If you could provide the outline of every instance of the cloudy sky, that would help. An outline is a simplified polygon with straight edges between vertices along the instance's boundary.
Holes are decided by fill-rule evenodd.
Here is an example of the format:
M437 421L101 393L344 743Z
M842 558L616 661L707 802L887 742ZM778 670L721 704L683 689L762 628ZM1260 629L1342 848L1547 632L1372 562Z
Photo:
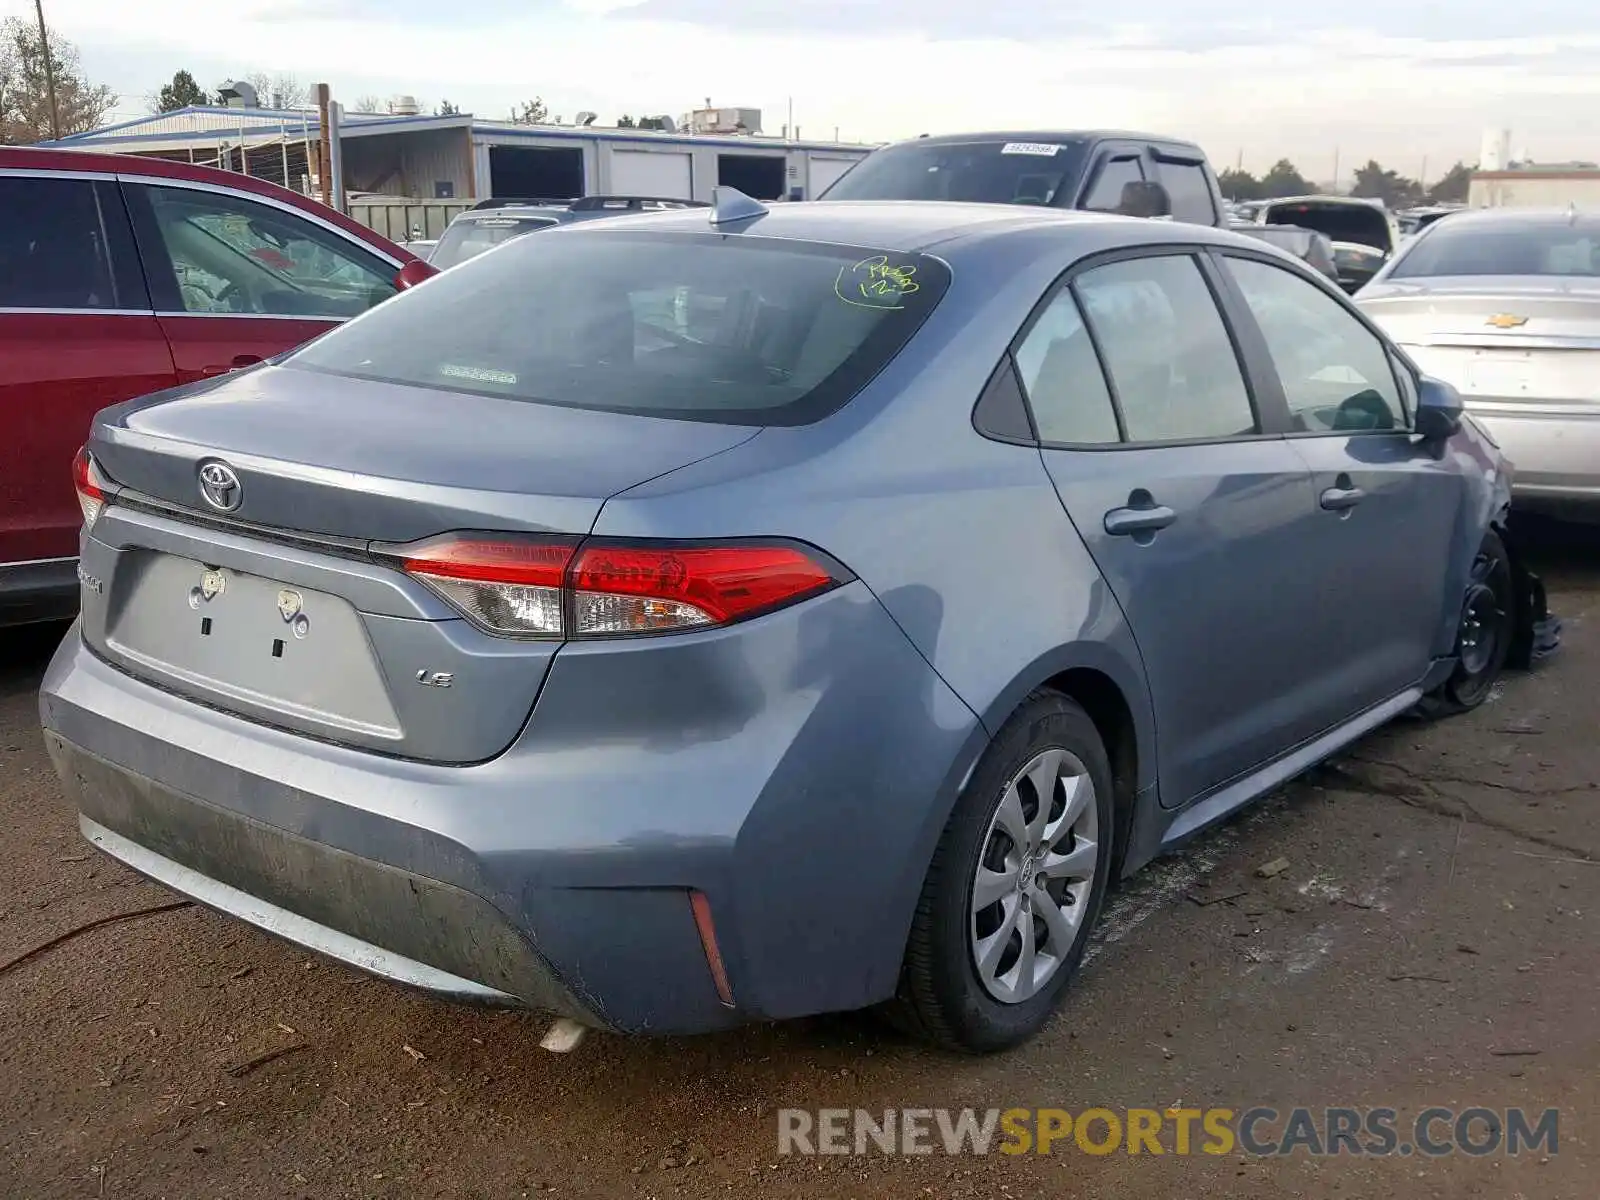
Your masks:
M980 127L1141 127L1196 137L1217 163L1259 170L1286 155L1317 181L1331 178L1336 152L1345 173L1371 156L1411 176L1476 157L1486 125L1512 128L1514 148L1542 160L1600 156L1600 5L1572 0L1347 1L1294 6L1251 0L1144 0L1139 4L1070 5L998 0L466 0L44 0L49 22L79 44L88 73L122 93L121 116L134 117L177 68L188 68L206 85L261 69L329 82L347 105L362 93L411 93L430 106L442 97L482 116L502 117L516 101L541 94L555 115L595 109L605 124L623 112L680 114L704 101L762 108L767 132L779 132L791 101L803 136L871 140ZM32 15L32 0L0 0L0 15Z

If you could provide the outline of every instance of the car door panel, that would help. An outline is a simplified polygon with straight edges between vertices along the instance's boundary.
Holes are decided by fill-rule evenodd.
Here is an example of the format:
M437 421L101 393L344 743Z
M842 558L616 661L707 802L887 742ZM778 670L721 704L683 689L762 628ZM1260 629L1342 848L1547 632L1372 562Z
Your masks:
M1453 546L1453 533L1464 499L1464 479L1447 465L1434 461L1406 434L1361 434L1348 437L1305 437L1286 440L1311 471L1311 487L1320 511L1314 530L1308 532L1331 579L1338 582L1322 595L1318 608L1321 634L1341 648L1343 682L1351 709L1366 708L1420 681L1434 658L1434 643Z
M1318 519L1309 535L1334 585L1317 597L1315 613L1321 635L1338 663L1328 717L1331 722L1379 703L1421 680L1435 657L1439 616L1444 605L1455 531L1465 500L1463 478L1411 434L1408 369L1345 301L1303 274L1254 256L1224 255L1221 274L1231 303L1239 307L1239 335L1265 357L1264 385L1282 397L1291 424L1286 442L1307 465Z
M1308 660L1304 612L1321 583L1302 543L1315 516L1305 464L1282 440L1262 433L1277 429L1277 414L1259 415L1205 273L1196 257L1168 250L1091 265L1040 307L1014 346L1013 357L1058 498L1127 618L1147 674L1159 739L1161 797L1167 806L1186 804L1318 732L1320 665Z
M1318 732L1324 681L1302 650L1309 636L1304 605L1316 589L1319 565L1304 549L1314 517L1304 464L1282 440L1262 439L1200 446L1088 451L1045 449L1045 462L1059 496L1128 620L1144 662L1160 741L1162 802L1173 806L1198 797Z
M176 379L172 360L144 288L120 199L110 182L60 175L48 177L18 173L0 176L0 447L0 565L76 557L81 515L71 480L71 464L99 408L173 385Z
M186 383L250 366L290 349L334 327L337 322L299 318L274 318L266 316L225 316L166 312L159 315L160 330L168 342L179 381Z

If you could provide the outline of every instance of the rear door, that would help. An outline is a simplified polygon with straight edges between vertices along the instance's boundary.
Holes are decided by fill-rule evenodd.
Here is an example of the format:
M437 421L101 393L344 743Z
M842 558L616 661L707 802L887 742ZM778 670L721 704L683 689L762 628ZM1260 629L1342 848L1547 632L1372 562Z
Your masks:
M75 558L81 517L70 478L74 452L87 440L92 416L99 408L174 384L174 367L141 277L126 214L113 181L76 173L0 171L0 564L43 566L49 561Z
M1143 657L1159 729L1162 801L1182 805L1284 751L1314 730L1321 658L1306 644L1316 636L1308 617L1326 581L1301 540L1313 516L1305 464L1278 435L1282 415L1258 409L1214 296L1208 261L1164 246L1159 252L1102 260L1078 270L1043 308L1015 347L1015 362L1035 416L1047 468L1066 509L1128 619Z
M1336 663L1326 698L1328 723L1382 701L1422 679L1438 647L1434 646L1445 604L1455 526L1464 502L1463 482L1456 469L1413 438L1410 372L1349 305L1312 280L1266 259L1231 251L1219 256L1230 299L1241 308L1236 323L1242 342L1268 356L1262 386L1280 391L1289 416L1289 443L1311 468L1317 515L1307 539L1330 584L1313 599L1317 633Z
M139 183L124 180L124 189L157 312L181 381L188 382L248 366L286 350L394 295L397 266L334 228L285 205L207 185L183 182Z

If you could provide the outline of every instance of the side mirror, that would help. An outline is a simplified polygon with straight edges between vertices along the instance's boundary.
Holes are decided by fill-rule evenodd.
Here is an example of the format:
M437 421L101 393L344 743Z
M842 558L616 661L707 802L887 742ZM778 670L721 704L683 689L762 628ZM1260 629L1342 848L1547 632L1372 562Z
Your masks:
M1418 403L1415 426L1417 432L1426 443L1441 443L1451 438L1459 431L1462 422L1463 406L1459 391L1448 383L1425 375L1420 378L1418 386Z
M395 280L396 287L400 290L405 290L437 275L440 271L421 259L416 259L405 264L396 275Z

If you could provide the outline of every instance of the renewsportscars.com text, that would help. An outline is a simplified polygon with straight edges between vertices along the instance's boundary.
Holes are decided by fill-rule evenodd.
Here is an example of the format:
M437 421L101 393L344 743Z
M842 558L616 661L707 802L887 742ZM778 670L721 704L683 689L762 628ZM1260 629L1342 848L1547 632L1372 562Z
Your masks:
M1356 1156L1409 1156L1557 1154L1559 1147L1559 1110L1429 1107L1409 1116L1392 1107L1252 1108L1210 1108L1123 1109L1091 1108L1075 1111L1057 1108L964 1109L779 1109L778 1150L781 1155L1017 1155L1061 1153L1155 1155Z

